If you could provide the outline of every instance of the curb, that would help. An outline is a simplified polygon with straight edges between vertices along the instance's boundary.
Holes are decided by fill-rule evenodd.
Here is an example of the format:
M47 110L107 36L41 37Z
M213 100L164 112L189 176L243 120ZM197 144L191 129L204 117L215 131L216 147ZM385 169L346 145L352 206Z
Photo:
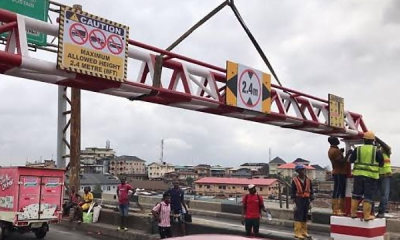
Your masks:
M67 229L76 231L85 232L92 236L98 235L112 237L112 239L131 240L159 240L159 234L150 234L143 231L135 230L130 230L126 232L117 231L114 226L99 223L91 224L84 223L78 224L74 222L70 223L70 222L66 220L62 220L57 226L63 227Z

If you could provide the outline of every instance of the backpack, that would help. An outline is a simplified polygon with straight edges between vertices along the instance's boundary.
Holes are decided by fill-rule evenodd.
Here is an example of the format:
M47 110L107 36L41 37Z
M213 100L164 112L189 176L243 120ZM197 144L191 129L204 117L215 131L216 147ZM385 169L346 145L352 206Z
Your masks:
M260 195L257 194L259 202L259 213L261 213L262 209L262 207L264 204L260 196ZM247 205L247 199L249 194L246 194L245 197L245 201Z

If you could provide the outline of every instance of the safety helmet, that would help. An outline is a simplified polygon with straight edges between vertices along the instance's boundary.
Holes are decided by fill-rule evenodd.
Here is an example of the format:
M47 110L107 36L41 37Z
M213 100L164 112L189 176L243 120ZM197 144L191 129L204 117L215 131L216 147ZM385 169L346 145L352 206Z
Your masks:
M296 172L301 169L305 169L304 165L300 164L298 164L295 166L295 170Z
M368 132L364 132L363 138L369 140L375 140L375 134L371 131L366 131Z

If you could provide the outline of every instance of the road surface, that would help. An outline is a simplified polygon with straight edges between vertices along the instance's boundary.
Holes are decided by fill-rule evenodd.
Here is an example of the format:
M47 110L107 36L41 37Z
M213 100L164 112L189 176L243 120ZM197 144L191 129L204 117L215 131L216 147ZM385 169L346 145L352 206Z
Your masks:
M52 225L51 227L50 225L50 230L47 234L47 236L43 239L46 240L99 240L103 240L107 238L101 236L95 235L91 235L87 234L77 231L71 231L68 229L64 228L60 226L56 226ZM29 233L23 234L14 233L7 238L7 240L35 240L36 238L34 234L33 233Z
M215 226L225 226L234 228L239 229L243 229L243 233L244 231L244 227L239 221L222 219L217 219L210 217L201 217L197 216L193 218L204 223L211 224ZM272 234L276 236L282 236L289 237L293 236L293 229L280 226L267 225L262 223L260 227L260 233L267 234ZM330 233L327 233L315 232L308 230L309 234L315 239L322 240L329 240L330 238Z

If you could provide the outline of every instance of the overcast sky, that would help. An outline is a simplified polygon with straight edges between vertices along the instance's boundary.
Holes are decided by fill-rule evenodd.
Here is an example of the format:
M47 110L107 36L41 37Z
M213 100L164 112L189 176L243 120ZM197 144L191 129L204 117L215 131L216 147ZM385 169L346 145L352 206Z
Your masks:
M236 4L246 22L271 62L284 86L326 99L329 92L344 97L346 109L362 114L367 126L393 147L393 163L399 166L397 147L399 143L400 126L396 123L400 115L397 102L400 71L400 1L393 0L365 1L346 0L336 1L304 1L236 0ZM165 139L165 161L175 164L198 164L202 163L235 166L245 162L268 162L268 149L272 148L272 158L279 156L288 162L300 156L322 166L328 165L327 152L328 146L327 137L245 121L141 102L131 102L126 99L82 91L82 147L105 147L106 140L110 140L112 148L120 155L135 155L149 162L158 161L160 154L160 140ZM0 164L23 164L28 160L56 158L57 103L57 86L28 80L1 76L0 87ZM111 2L103 0L84 0L83 9L91 13L130 26L130 38L164 49L190 27L223 1L185 0L164 1L148 0L115 0ZM175 52L223 67L226 60L234 61L268 72L266 67L229 8L225 9L178 46ZM34 57L55 61L55 55L40 53ZM135 71L130 68L129 78L136 80ZM60 0L64 4L71 5L78 1Z

